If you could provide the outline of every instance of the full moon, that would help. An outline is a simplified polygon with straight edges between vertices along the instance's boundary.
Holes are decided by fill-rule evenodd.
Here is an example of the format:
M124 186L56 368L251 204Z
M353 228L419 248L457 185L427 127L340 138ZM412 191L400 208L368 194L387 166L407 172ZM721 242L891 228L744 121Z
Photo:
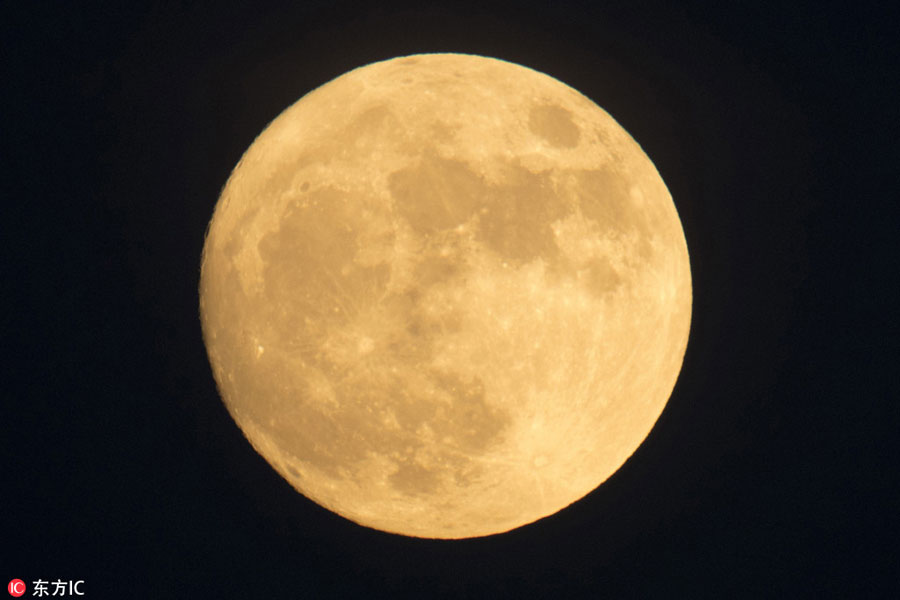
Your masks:
M388 532L427 538L467 538L504 532L553 514L586 495L614 474L645 439L664 408L680 371L690 329L692 290L687 246L674 202L655 167L636 142L610 115L576 90L549 76L502 60L462 54L429 54L396 58L355 69L310 92L272 121L247 150L221 192L205 239L200 280L200 309L204 339L216 382L227 409L255 449L302 495L354 522Z

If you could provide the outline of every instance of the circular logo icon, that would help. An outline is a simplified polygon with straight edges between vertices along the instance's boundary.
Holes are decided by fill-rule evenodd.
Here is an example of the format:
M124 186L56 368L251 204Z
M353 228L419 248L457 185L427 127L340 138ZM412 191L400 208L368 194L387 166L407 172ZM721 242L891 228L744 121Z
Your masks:
M8 591L11 596L16 597L20 597L24 595L26 590L26 584L20 579L14 579L9 582L8 587Z

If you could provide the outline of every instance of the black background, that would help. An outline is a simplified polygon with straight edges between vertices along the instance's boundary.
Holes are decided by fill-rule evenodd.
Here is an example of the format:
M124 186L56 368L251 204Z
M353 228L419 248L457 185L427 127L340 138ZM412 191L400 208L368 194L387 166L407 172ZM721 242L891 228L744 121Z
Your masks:
M665 3L330 3L219 2L6 4L2 20L2 165L3 333L2 577L84 579L90 597L350 598L355 597L877 597L897 594L897 320L888 291L898 268L893 233L897 82L895 20L863 3ZM542 70L579 90L610 112L640 143L667 182L682 219L692 262L694 309L690 342L676 390L648 440L606 484L563 512L502 536L450 542L406 538L359 527L302 498L253 451L219 400L200 336L197 290L203 234L221 188L243 152L271 119L306 92L355 67L406 53L453 51L493 56Z

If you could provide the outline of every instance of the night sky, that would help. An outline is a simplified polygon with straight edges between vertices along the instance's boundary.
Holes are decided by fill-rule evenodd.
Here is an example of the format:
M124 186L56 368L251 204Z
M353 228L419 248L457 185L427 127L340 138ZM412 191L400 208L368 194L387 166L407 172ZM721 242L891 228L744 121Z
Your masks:
M466 2L442 3L250 2L238 9L211 2L134 2L86 8L77 2L5 5L0 18L0 136L2 143L3 365L0 562L4 579L82 580L89 597L355 598L884 597L900 594L897 477L898 398L897 303L887 294L896 276L896 170L898 46L891 18L863 3L662 3ZM301 497L251 448L218 397L201 337L197 293L203 236L220 190L245 149L274 117L310 90L357 66L405 54L443 50L503 58L555 76L604 107L642 146L671 190L684 227L692 264L694 308L689 346L674 394L646 442L609 482L553 517L500 536L451 542L407 538L360 527Z

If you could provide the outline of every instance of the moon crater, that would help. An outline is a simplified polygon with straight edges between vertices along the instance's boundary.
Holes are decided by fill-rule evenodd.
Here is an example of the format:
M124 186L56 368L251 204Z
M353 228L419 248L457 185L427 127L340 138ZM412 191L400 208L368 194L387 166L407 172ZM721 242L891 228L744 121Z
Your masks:
M571 148L577 146L580 138L580 129L572 120L572 113L560 106L549 104L551 105L535 105L530 109L528 127L532 132L554 147Z

